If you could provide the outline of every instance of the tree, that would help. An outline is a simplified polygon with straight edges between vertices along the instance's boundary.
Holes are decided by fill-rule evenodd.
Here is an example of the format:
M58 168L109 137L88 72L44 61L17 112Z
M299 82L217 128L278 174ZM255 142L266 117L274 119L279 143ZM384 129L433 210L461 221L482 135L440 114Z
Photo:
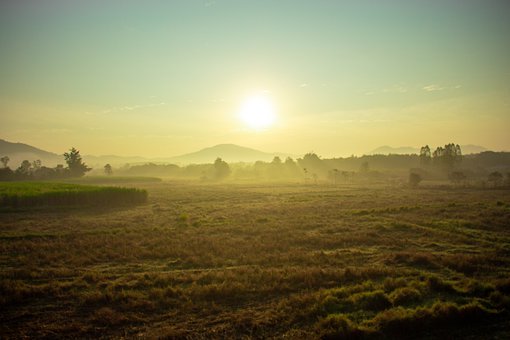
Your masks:
M0 162L2 163L4 168L7 168L8 162L9 164L10 158L7 156L3 156L5 157L0 158Z
M32 166L34 170L35 171L39 170L42 166L42 164L41 160L36 160L32 162Z
M422 166L426 166L430 165L431 157L431 153L430 148L428 145L424 145L426 146L421 147L420 152L419 159L420 157L420 163Z
M112 167L110 164L106 164L104 167L104 171L106 175L112 175L113 172Z
M24 160L16 170L17 171L15 171L18 176L22 178L28 178L31 174L32 165L28 160Z
M64 153L64 157L66 162L68 166L69 172L72 177L82 177L87 172L91 170L91 168L87 167L85 163L83 163L81 156L78 150L73 147L66 153Z
M214 177L217 179L223 179L230 175L231 171L231 170L227 162L223 161L222 159L218 157L215 161L214 164Z
M410 187L415 188L417 187L422 180L422 178L420 174L414 173L410 173L409 176L409 183Z
M449 172L457 165L462 161L462 154L460 146L450 143L442 147L438 147L433 153L434 160L434 164L440 166L445 170Z

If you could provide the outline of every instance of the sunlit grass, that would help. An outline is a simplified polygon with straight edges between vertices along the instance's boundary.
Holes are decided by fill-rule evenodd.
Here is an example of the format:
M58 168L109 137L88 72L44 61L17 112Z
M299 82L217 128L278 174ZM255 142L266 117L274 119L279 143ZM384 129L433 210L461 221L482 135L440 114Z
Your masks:
M86 206L90 205L99 206L107 206L119 204L140 203L145 202L147 198L147 191L133 188L109 187L104 187L64 183L42 182L5 182L0 184L0 201L2 206L19 208L20 207L49 206L70 206L75 205Z
M469 335L506 337L510 332L508 325L510 302L510 259L507 248L510 193L502 190L410 190L385 186L364 187L229 185L203 185L181 182L141 183L150 194L148 204L113 211L35 210L3 212L0 224L0 284L2 333L10 335L22 333L28 335L72 334L85 337L110 336L249 338L327 338L350 337L387 338L404 337L412 331L412 336L440 338L452 333L459 338ZM41 315L40 310L53 310Z

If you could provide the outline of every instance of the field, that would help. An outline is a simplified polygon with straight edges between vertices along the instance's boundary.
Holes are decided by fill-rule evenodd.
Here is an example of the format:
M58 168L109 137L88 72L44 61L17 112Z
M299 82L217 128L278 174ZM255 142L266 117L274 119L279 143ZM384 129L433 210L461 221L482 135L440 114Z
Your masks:
M4 182L0 184L0 207L25 208L29 208L37 206L67 206L72 205L85 207L88 206L112 206L126 204L135 204L145 202L147 198L147 192L143 190L139 190L135 188L112 187L84 185L68 183L46 182Z
M64 209L8 210L0 212L0 337L5 338L40 337L101 337L234 338L468 338L510 338L510 190L437 187L408 188L383 184L364 185L240 184L201 184L197 182L165 181L159 183L137 183L137 187L148 190L148 203L130 207L68 207Z

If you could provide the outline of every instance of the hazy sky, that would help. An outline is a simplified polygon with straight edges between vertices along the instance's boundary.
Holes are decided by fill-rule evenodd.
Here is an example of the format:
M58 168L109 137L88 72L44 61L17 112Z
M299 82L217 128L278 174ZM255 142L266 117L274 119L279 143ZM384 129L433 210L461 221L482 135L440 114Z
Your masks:
M510 1L430 0L370 1L278 0L68 1L3 1L0 6L0 138L31 144L60 154L73 145L86 154L171 156L222 143L234 143L263 150L302 154L313 150L324 157L365 153L381 145L405 146L442 145L450 142L481 145L498 150L510 150ZM239 111L247 97L262 93L272 101L276 115L275 124L263 130L252 130L239 117Z

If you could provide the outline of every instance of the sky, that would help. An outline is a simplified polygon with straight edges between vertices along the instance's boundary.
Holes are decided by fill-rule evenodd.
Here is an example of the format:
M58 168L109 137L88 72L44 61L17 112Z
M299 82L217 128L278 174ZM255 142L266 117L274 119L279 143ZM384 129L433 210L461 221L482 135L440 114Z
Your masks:
M233 143L269 152L300 154L315 152L323 157L361 155L383 145L400 146L443 145L449 143L481 145L493 150L510 150L510 2L503 0L430 0L345 1L339 0L239 0L105 1L3 0L0 4L0 139L26 143L59 154L75 146L84 154L159 157L174 156L222 143ZM256 96L265 96L274 117L264 128L247 125L239 111Z

